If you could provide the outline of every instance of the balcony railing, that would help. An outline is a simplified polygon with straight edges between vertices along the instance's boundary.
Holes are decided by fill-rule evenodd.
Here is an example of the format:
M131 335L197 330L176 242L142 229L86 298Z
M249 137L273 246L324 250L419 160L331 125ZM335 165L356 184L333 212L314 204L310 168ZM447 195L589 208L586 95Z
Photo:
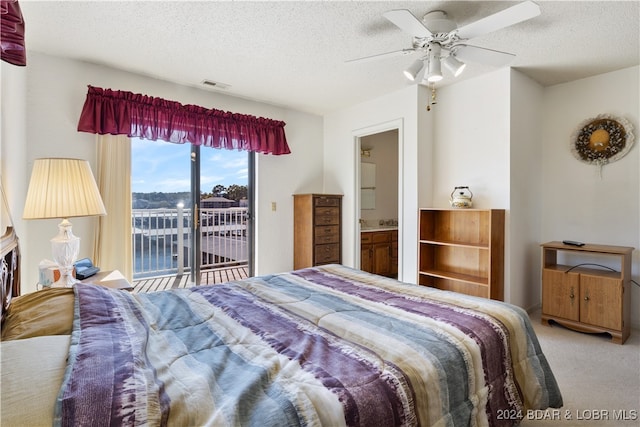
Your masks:
M192 240L191 227L193 219L191 209L175 208L177 209L134 209L132 213L132 236L134 259L134 279L171 274L182 274L192 268L193 262L191 255ZM201 267L204 270L248 263L247 224L247 208L234 208L214 209L204 208L199 211L200 231L199 235Z

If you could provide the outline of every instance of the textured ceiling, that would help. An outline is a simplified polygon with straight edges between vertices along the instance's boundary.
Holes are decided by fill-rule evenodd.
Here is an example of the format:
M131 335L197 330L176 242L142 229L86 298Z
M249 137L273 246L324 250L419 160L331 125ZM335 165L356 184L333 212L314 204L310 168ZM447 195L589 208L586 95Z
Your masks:
M428 11L443 10L461 26L516 4L510 1L429 1L415 2L393 1L307 1L303 2L185 1L20 1L26 25L27 52L34 51L110 66L181 84L202 87L202 80L212 80L230 85L224 93L318 114L322 114L397 90L409 84L401 73L417 57L412 55L347 64L346 60L411 47L411 38L381 16L387 10L405 8L420 18ZM538 17L472 40L469 44L517 54L511 65L545 86L552 85L640 64L640 1L537 1L543 11ZM494 70L486 65L469 64L463 75L455 79L448 74L436 87L446 85Z

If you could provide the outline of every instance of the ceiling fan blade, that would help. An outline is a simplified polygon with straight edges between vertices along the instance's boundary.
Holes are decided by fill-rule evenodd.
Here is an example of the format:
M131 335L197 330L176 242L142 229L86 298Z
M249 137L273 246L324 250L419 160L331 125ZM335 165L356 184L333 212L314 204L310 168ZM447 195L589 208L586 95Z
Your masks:
M408 55L413 53L417 50L413 48L404 49L390 52L383 53L370 56L353 59L344 61L348 63L357 62L363 62L382 59L404 55Z
M383 16L402 30L412 36L423 38L431 36L432 34L422 23L419 19L414 16L409 10L403 9L396 9L384 13Z
M508 53L485 48L467 45L455 45L452 49L452 54L458 59L464 62L471 62L480 63L496 67L501 67L507 65L514 59L516 55Z
M537 4L531 1L526 1L496 13L464 26L458 29L457 34L460 39L470 39L482 35L510 26L537 16L541 13L540 8Z

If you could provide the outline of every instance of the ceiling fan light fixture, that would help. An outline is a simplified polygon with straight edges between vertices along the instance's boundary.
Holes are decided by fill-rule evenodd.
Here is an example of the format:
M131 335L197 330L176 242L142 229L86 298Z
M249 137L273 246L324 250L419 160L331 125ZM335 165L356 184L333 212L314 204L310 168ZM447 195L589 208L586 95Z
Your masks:
M426 82L430 83L434 83L442 80L443 76L441 70L441 63L439 58L434 58L429 61L428 71L425 77Z
M411 81L415 81L418 75L423 68L425 63L421 60L415 60L403 73L406 78Z
M441 81L443 78L444 77L440 74L436 73L429 73L426 78L426 81L429 83L433 83Z
M466 64L460 61L453 55L449 55L444 61L444 66L456 77L462 74L462 73L466 67Z
M442 80L443 76L442 76L440 56L441 48L439 44L435 43L430 46L428 54L429 59L427 72L425 76L425 80L429 83L433 83Z

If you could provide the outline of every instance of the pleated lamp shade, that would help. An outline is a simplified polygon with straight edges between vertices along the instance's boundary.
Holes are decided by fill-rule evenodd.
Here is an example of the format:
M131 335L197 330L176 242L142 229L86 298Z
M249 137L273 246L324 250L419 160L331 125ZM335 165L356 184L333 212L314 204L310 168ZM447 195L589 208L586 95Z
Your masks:
M106 211L94 177L89 164L86 160L61 158L35 159L25 204L23 219L65 218L100 215L106 215Z

